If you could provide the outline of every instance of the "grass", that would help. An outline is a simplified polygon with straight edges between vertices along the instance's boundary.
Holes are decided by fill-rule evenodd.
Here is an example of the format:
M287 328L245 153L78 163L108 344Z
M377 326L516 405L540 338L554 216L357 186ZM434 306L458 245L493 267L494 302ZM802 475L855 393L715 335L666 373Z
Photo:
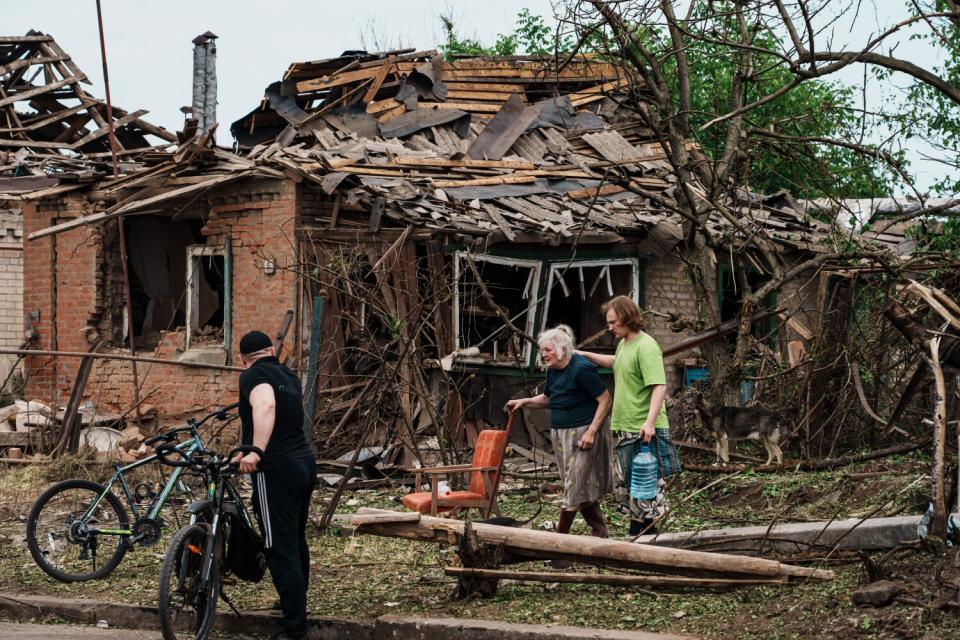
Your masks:
M721 590L657 590L569 584L503 582L491 599L451 600L454 580L443 575L443 566L457 563L454 550L440 545L369 536L341 537L336 529L322 534L310 529L312 567L309 603L312 614L361 619L387 614L433 617L454 616L537 624L558 624L692 634L707 638L811 638L960 637L960 619L933 609L899 604L883 609L857 609L848 596L864 579L861 562L830 564L837 574L835 581ZM668 489L676 509L664 525L667 530L677 530L831 518L872 511L916 513L925 505L925 463L908 458L897 461L862 465L858 470L880 471L884 474L852 482L843 472L757 474L743 473L725 478L698 494L698 489L718 480L716 475L686 473ZM156 600L157 577L165 543L131 551L117 570L103 581L64 585L48 578L32 563L23 543L25 516L34 497L63 472L101 479L110 472L77 465L58 472L29 467L0 472L0 591L110 600L151 604ZM919 551L907 551L883 563L883 569L901 583L905 591L921 601L931 601L936 570L947 583L956 572L947 559ZM500 504L504 513L520 519L534 516L531 526L546 526L557 517L559 495L541 495L520 484L506 484ZM267 609L277 597L268 580L258 584L239 583L226 588L238 608ZM347 492L339 511L348 512L363 506L400 509L401 490ZM611 501L604 506L613 535L624 535L628 522ZM316 493L314 511L318 520L331 491ZM572 533L587 534L587 526L578 518ZM543 564L531 563L514 568L543 570Z

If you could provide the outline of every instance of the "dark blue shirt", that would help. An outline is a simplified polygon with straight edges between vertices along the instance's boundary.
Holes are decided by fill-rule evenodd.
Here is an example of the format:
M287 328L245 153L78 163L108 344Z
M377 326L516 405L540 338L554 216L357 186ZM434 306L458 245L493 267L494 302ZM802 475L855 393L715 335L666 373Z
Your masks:
M548 368L544 393L550 400L550 409L551 427L560 429L578 427L590 424L593 420L598 406L596 398L608 389L598 374L596 367L583 356L575 354L568 365L562 370Z

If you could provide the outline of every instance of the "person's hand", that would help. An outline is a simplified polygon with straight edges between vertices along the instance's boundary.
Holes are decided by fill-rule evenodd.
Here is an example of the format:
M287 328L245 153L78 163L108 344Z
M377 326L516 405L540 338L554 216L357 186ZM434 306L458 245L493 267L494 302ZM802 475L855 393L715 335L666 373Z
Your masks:
M519 409L525 404L526 399L520 398L522 399L512 399L506 402L505 408L508 413L515 413Z
M261 460L260 456L255 452L251 452L245 455L243 455L238 453L231 461L231 463L237 465L241 473L252 473L256 471Z
M641 429L641 435L644 443L649 443L655 434L655 428L653 424L648 422L645 422Z
M591 448L596 440L596 434L593 430L589 429L582 434L578 443L578 447L583 450L587 450Z

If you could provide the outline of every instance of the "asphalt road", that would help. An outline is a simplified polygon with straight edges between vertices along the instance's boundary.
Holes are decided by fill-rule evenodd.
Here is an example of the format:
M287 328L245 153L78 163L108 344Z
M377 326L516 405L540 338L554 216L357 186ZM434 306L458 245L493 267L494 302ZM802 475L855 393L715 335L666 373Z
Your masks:
M45 624L33 624L0 622L0 638L7 640L49 640L66 639L75 640L79 637L85 640L161 640L161 634L157 631L150 631L119 629L102 629L90 626ZM239 640L241 636L212 635L210 640Z

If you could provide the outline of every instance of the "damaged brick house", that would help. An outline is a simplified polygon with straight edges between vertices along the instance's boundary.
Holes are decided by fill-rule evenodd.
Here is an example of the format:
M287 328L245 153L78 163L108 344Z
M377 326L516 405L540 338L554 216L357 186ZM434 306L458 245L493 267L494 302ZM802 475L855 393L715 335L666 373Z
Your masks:
M139 355L229 365L241 334L256 327L274 333L292 308L293 322L285 344L288 361L320 397L316 404L320 439L343 418L364 375L362 339L373 325L409 338L429 373L455 382L456 393L437 392L449 421L502 423L501 405L512 394L529 391L542 377L534 347L525 339L558 322L569 324L592 349L613 349L599 310L603 300L622 293L660 314L649 316L649 332L667 349L686 335L671 331L671 318L696 316L696 296L673 249L681 237L681 223L631 188L632 184L670 199L676 181L660 147L634 114L610 98L628 85L617 66L588 58L576 59L559 71L537 58L476 58L444 62L433 51L379 54L352 53L334 59L295 64L268 90L261 106L231 126L240 153L210 147L209 136L196 135L173 153L150 152L140 157L143 167L116 179L49 187L24 199L25 310L37 312L38 348L83 352L101 338L108 342L101 350L124 352L132 331ZM140 366L140 395L168 416L233 401L236 371ZM763 199L746 194L739 207L751 224L764 224L788 263L814 251L827 226L803 217L784 197ZM98 360L90 376L86 394L116 411L126 411L134 401L130 363ZM69 395L77 360L30 357L28 394L61 402ZM816 282L781 291L779 304L803 313L818 307ZM125 313L117 227L112 219L124 217L133 317ZM670 388L680 385L696 362L689 352L667 360ZM732 276L721 267L718 294L724 315L734 317ZM402 404L408 421L430 422L413 392ZM538 427L527 425L517 436L536 443ZM717 223L733 247L744 239ZM350 288L362 282L375 296L364 298Z

